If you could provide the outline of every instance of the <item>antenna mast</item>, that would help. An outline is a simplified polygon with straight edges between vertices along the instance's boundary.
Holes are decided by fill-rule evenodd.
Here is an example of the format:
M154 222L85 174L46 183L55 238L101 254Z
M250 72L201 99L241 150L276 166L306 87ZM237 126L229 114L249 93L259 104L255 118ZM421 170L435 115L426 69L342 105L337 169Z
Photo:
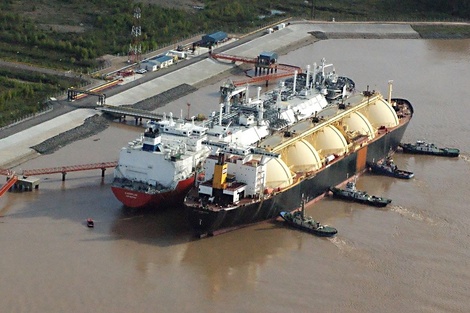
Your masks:
M139 6L134 9L133 20L133 24L131 34L131 42L129 48L128 59L128 63L137 63L140 61L142 52L140 40L141 40L141 25L140 27L141 10Z

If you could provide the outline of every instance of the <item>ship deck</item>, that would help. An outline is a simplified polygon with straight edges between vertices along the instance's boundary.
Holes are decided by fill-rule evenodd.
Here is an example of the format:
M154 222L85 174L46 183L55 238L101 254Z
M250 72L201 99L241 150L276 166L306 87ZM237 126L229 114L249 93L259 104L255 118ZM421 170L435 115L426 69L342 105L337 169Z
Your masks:
M324 128L337 122L354 112L358 111L379 100L381 94L373 94L370 98L361 93L354 95L347 99L347 103L345 105L345 109L340 109L337 104L332 104L320 112L316 118L302 121L280 132L275 133L261 141L258 146L273 152L279 152L288 146ZM404 106L403 103L397 103L397 109L396 113L398 118L398 124L395 128L409 121L413 113L413 109L410 105ZM385 127L381 127L376 130L378 135L389 130ZM358 134L357 136L362 143L365 139ZM347 138L351 141L357 143L354 138ZM398 99L394 100L400 102L406 100Z

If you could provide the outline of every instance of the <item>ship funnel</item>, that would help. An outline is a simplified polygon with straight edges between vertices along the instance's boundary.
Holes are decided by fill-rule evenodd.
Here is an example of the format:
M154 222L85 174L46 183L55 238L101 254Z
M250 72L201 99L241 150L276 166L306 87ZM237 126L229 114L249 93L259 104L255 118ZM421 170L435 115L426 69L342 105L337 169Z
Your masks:
M224 153L220 153L217 158L218 160L217 164L219 165L223 165L225 162L225 157Z
M170 121L169 125L173 126L174 125L173 118L173 114L171 111L169 114L169 121Z
M225 189L226 187L227 171L227 163L225 163L225 155L221 152L218 156L218 161L214 169L213 184L213 188L216 189Z
M259 87L257 89L257 100L260 100L261 89L263 88Z
M299 73L296 71L298 70L294 71L294 76L293 89L293 94L292 92L293 96L296 92L297 75Z
M389 80L388 83L389 87L388 92L388 101L391 105L392 91L393 80Z

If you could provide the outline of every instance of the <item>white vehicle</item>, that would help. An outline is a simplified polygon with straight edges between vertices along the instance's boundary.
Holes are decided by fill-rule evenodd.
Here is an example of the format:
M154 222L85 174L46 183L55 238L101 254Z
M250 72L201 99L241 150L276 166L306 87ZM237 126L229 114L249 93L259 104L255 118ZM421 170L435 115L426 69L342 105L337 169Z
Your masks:
M145 69L140 69L135 72L138 74L143 74L147 72L147 70Z

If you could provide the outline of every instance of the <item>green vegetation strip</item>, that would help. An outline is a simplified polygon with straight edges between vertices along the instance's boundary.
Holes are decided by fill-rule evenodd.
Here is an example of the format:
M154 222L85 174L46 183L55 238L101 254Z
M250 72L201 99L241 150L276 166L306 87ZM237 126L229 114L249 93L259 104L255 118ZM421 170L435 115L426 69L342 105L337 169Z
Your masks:
M78 80L65 77L34 72L23 70L17 70L13 71L8 69L0 69L0 127L6 126L21 117L37 113L47 108L48 104L45 100L49 96L65 90L69 87L77 84Z

